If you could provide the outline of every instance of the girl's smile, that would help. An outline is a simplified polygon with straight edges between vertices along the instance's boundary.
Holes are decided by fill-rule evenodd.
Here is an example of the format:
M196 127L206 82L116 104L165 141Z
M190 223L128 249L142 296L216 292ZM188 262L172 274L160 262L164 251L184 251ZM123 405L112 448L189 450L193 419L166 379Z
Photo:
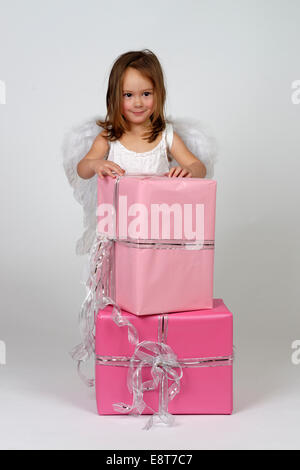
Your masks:
M143 75L137 70L129 66L124 73L123 84L123 91L122 108L123 114L128 121L134 124L142 124L149 119L154 110L154 90L152 81Z

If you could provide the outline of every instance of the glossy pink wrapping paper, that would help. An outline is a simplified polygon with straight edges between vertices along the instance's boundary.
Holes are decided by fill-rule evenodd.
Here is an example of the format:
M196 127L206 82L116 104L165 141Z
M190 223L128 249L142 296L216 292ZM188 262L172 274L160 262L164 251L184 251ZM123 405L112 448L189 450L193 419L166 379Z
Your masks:
M155 246L148 248L137 247L121 241L115 241L115 292L117 304L123 309L136 315L146 315L212 308L213 296L214 249L215 227L216 181L197 178L170 178L162 176L147 177L143 176L126 176L119 179L119 202L122 195L127 197L127 208L138 203L147 208L147 213L140 217L145 223L142 227L148 227L148 237L144 236L145 232L141 233L141 239L151 239L151 204L166 204L170 207L174 204L180 204L183 210L185 205L190 205L194 208L201 203L204 207L203 237L205 241L211 242L212 247L200 249L176 248L159 248ZM108 203L113 205L114 200L115 180L111 178L99 179L98 192L98 204ZM176 243L176 238L174 230L174 220L171 215L170 233L168 239ZM163 221L161 217L156 240L164 240ZM119 221L119 216L117 211L116 235L120 236ZM182 221L182 240L190 241L185 237L183 216ZM196 215L194 211L193 216L193 228L195 232ZM135 216L128 216L128 226Z
M187 311L168 315L168 320L166 343L173 349L179 360L191 358L210 358L231 356L233 351L233 319L232 314L220 299L216 299L211 310ZM233 407L232 374L232 364L212 367L184 367L180 393L169 403L168 411L173 414L231 414ZM96 360L96 391L97 405L99 414L118 414L112 407L113 403L123 402L129 404L133 401L127 386L128 367L97 364ZM111 318L112 307L108 306L98 314L96 322L96 356L131 357L134 351L134 347L128 343L127 327L118 327ZM141 318L123 311L122 316L130 319L131 323L137 328L140 341L158 341L158 333L160 316L148 316ZM158 409L158 389L144 393L144 400L152 409ZM150 367L144 367L143 372L145 379L151 378ZM146 409L143 414L152 414Z

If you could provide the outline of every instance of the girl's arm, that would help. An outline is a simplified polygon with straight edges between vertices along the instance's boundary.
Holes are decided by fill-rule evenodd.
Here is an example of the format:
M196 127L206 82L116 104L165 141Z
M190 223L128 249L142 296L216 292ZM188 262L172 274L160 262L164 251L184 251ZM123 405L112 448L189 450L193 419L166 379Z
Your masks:
M105 175L115 177L112 172L114 172L120 175L124 175L124 170L120 166L113 162L104 160L109 148L108 142L105 136L105 129L96 137L89 152L85 156L77 165L77 172L80 177L84 179L88 179L92 177L97 173L101 179Z
M169 173L169 176L189 176L193 177L204 178L206 174L206 168L204 164L194 155L190 152L178 134L174 132L173 137L173 141L172 146L170 150L172 157L176 160L180 167L172 167Z

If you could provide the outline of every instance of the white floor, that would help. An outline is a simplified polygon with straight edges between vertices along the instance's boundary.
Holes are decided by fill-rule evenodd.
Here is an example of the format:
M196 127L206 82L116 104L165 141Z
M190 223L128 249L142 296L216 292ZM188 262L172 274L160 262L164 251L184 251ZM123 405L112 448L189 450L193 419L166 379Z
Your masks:
M300 448L299 430L300 414L300 366L292 366L290 344L266 343L259 340L254 352L250 342L243 341L238 345L235 369L235 413L231 416L177 416L175 426L171 428L158 426L148 431L141 430L147 417L101 417L97 415L94 396L77 377L74 366L66 351L56 338L55 347L48 341L39 339L30 348L26 347L26 332L20 342L18 352L8 350L7 365L0 368L0 449L7 449L270 449L283 449Z

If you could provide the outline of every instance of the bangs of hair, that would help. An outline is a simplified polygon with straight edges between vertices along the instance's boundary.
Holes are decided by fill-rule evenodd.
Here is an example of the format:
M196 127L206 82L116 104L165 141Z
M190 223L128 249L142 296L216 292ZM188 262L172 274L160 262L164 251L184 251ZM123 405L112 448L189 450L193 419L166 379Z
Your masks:
M97 120L96 124L103 128L107 131L107 137L109 141L114 141L120 138L129 128L128 124L122 114L122 102L123 96L122 89L124 73L129 66L136 69L153 83L154 91L154 110L150 118L151 124L143 137L150 143L156 139L160 132L164 130L166 126L164 114L164 109L166 97L166 93L162 68L158 59L155 54L148 49L140 51L130 51L119 56L114 63L110 73L106 98L107 113L104 120Z

